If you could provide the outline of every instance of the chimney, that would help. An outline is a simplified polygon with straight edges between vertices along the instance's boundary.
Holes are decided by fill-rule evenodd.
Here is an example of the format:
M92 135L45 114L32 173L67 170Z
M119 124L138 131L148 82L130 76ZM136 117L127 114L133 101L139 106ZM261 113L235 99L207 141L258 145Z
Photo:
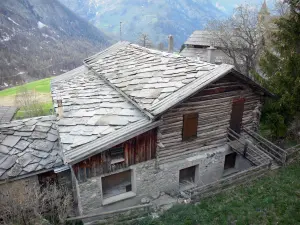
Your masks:
M57 110L58 108L57 113L59 118L62 118L63 116L63 112L62 99L57 99L57 103L58 107Z
M216 58L215 51L217 49L212 46L211 46L207 48L207 53L208 59L207 57L207 62L211 63L215 63Z
M174 51L174 40L172 35L169 35L168 38L168 51L169 53L173 53Z

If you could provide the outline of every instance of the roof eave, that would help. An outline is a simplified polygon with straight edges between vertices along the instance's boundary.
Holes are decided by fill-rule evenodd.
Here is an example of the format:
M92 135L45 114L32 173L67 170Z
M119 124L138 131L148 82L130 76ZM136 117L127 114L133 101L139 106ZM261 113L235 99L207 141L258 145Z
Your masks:
M70 153L66 152L65 155L65 163L73 165L90 157L94 155L98 154L111 148L126 141L139 135L155 128L161 125L162 121L153 122L149 120L144 119L130 125L120 129L94 141L74 149Z
M234 69L230 72L232 72L237 76L243 80L251 85L255 86L256 87L261 91L267 96L272 98L276 98L277 96L268 90L252 79L250 77L246 76L239 72L235 69Z

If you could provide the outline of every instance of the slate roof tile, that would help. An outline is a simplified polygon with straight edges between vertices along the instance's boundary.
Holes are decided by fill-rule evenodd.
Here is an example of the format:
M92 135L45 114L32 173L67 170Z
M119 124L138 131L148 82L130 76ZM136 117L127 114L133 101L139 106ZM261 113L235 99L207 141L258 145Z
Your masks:
M0 135L6 137L1 140L0 138L0 180L11 178L21 175L29 174L33 172L37 172L44 169L50 169L52 164L53 167L55 161L60 162L54 165L59 166L63 164L60 154L58 154L59 149L58 146L58 134L56 128L56 119L52 116L47 116L45 117L39 117L15 121L5 124L0 124ZM12 131L10 135L3 135L3 133L8 133L8 131ZM52 151L56 154L51 155ZM46 165L48 161L48 165Z
M13 147L16 145L21 138L20 136L16 136L8 135L2 142L1 144L6 146Z
M20 140L14 147L18 149L23 151L24 150L27 148L30 143L30 142L24 140Z
M6 170L12 167L15 163L17 159L17 156L8 156L4 158L3 158L1 162L0 163L0 168L2 169L6 169Z
M0 153L2 153L7 154L11 149L12 148L2 145L0 145Z

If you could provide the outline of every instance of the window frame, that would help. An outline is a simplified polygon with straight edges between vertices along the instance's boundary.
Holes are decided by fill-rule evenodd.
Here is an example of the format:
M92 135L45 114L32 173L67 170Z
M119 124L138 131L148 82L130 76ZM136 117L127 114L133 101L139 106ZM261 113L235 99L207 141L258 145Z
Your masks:
M134 168L130 169L126 169L121 171L115 172L101 176L100 182L101 192L102 205L108 205L127 199L132 198L136 196L137 189L136 184L136 172ZM106 198L104 198L102 180L105 176L106 177L120 173L126 172L129 171L130 171L131 175L131 191L126 192L121 194Z
M196 139L198 135L198 127L199 113L191 113L187 114L184 114L183 117L182 135L182 141L188 141ZM192 126L189 124L193 124L189 121L194 121L195 119L195 124L192 125L196 127L189 128L191 127L188 126ZM193 134L189 134L193 132L190 131L191 129L195 131L194 132Z

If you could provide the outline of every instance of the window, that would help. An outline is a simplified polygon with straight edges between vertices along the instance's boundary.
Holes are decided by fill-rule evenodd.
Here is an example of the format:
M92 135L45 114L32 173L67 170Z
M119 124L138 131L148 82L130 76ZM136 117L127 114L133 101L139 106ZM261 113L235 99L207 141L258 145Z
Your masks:
M121 163L125 161L124 154L124 148L122 147L116 147L109 150L109 154L111 158L111 164L116 164Z
M127 171L111 175L107 176L102 178L102 187L103 199L111 198L112 197L123 194L127 192L131 192L132 190L131 174L131 170L130 170L128 171Z
M48 186L49 185L58 184L58 181L57 174L53 172L55 171L48 171L50 172L46 172L38 175L38 177L39 183L41 188L44 188Z
M198 113L194 113L192 114L188 114L183 116L183 125L182 136L182 140L189 140L193 139L197 137L198 119Z
M225 156L224 170L230 169L235 167L236 157L237 154L234 152L235 153L231 153Z
M187 186L191 184L195 183L196 167L197 166L193 166L191 167L190 167L183 169L179 171L179 180L180 186Z

